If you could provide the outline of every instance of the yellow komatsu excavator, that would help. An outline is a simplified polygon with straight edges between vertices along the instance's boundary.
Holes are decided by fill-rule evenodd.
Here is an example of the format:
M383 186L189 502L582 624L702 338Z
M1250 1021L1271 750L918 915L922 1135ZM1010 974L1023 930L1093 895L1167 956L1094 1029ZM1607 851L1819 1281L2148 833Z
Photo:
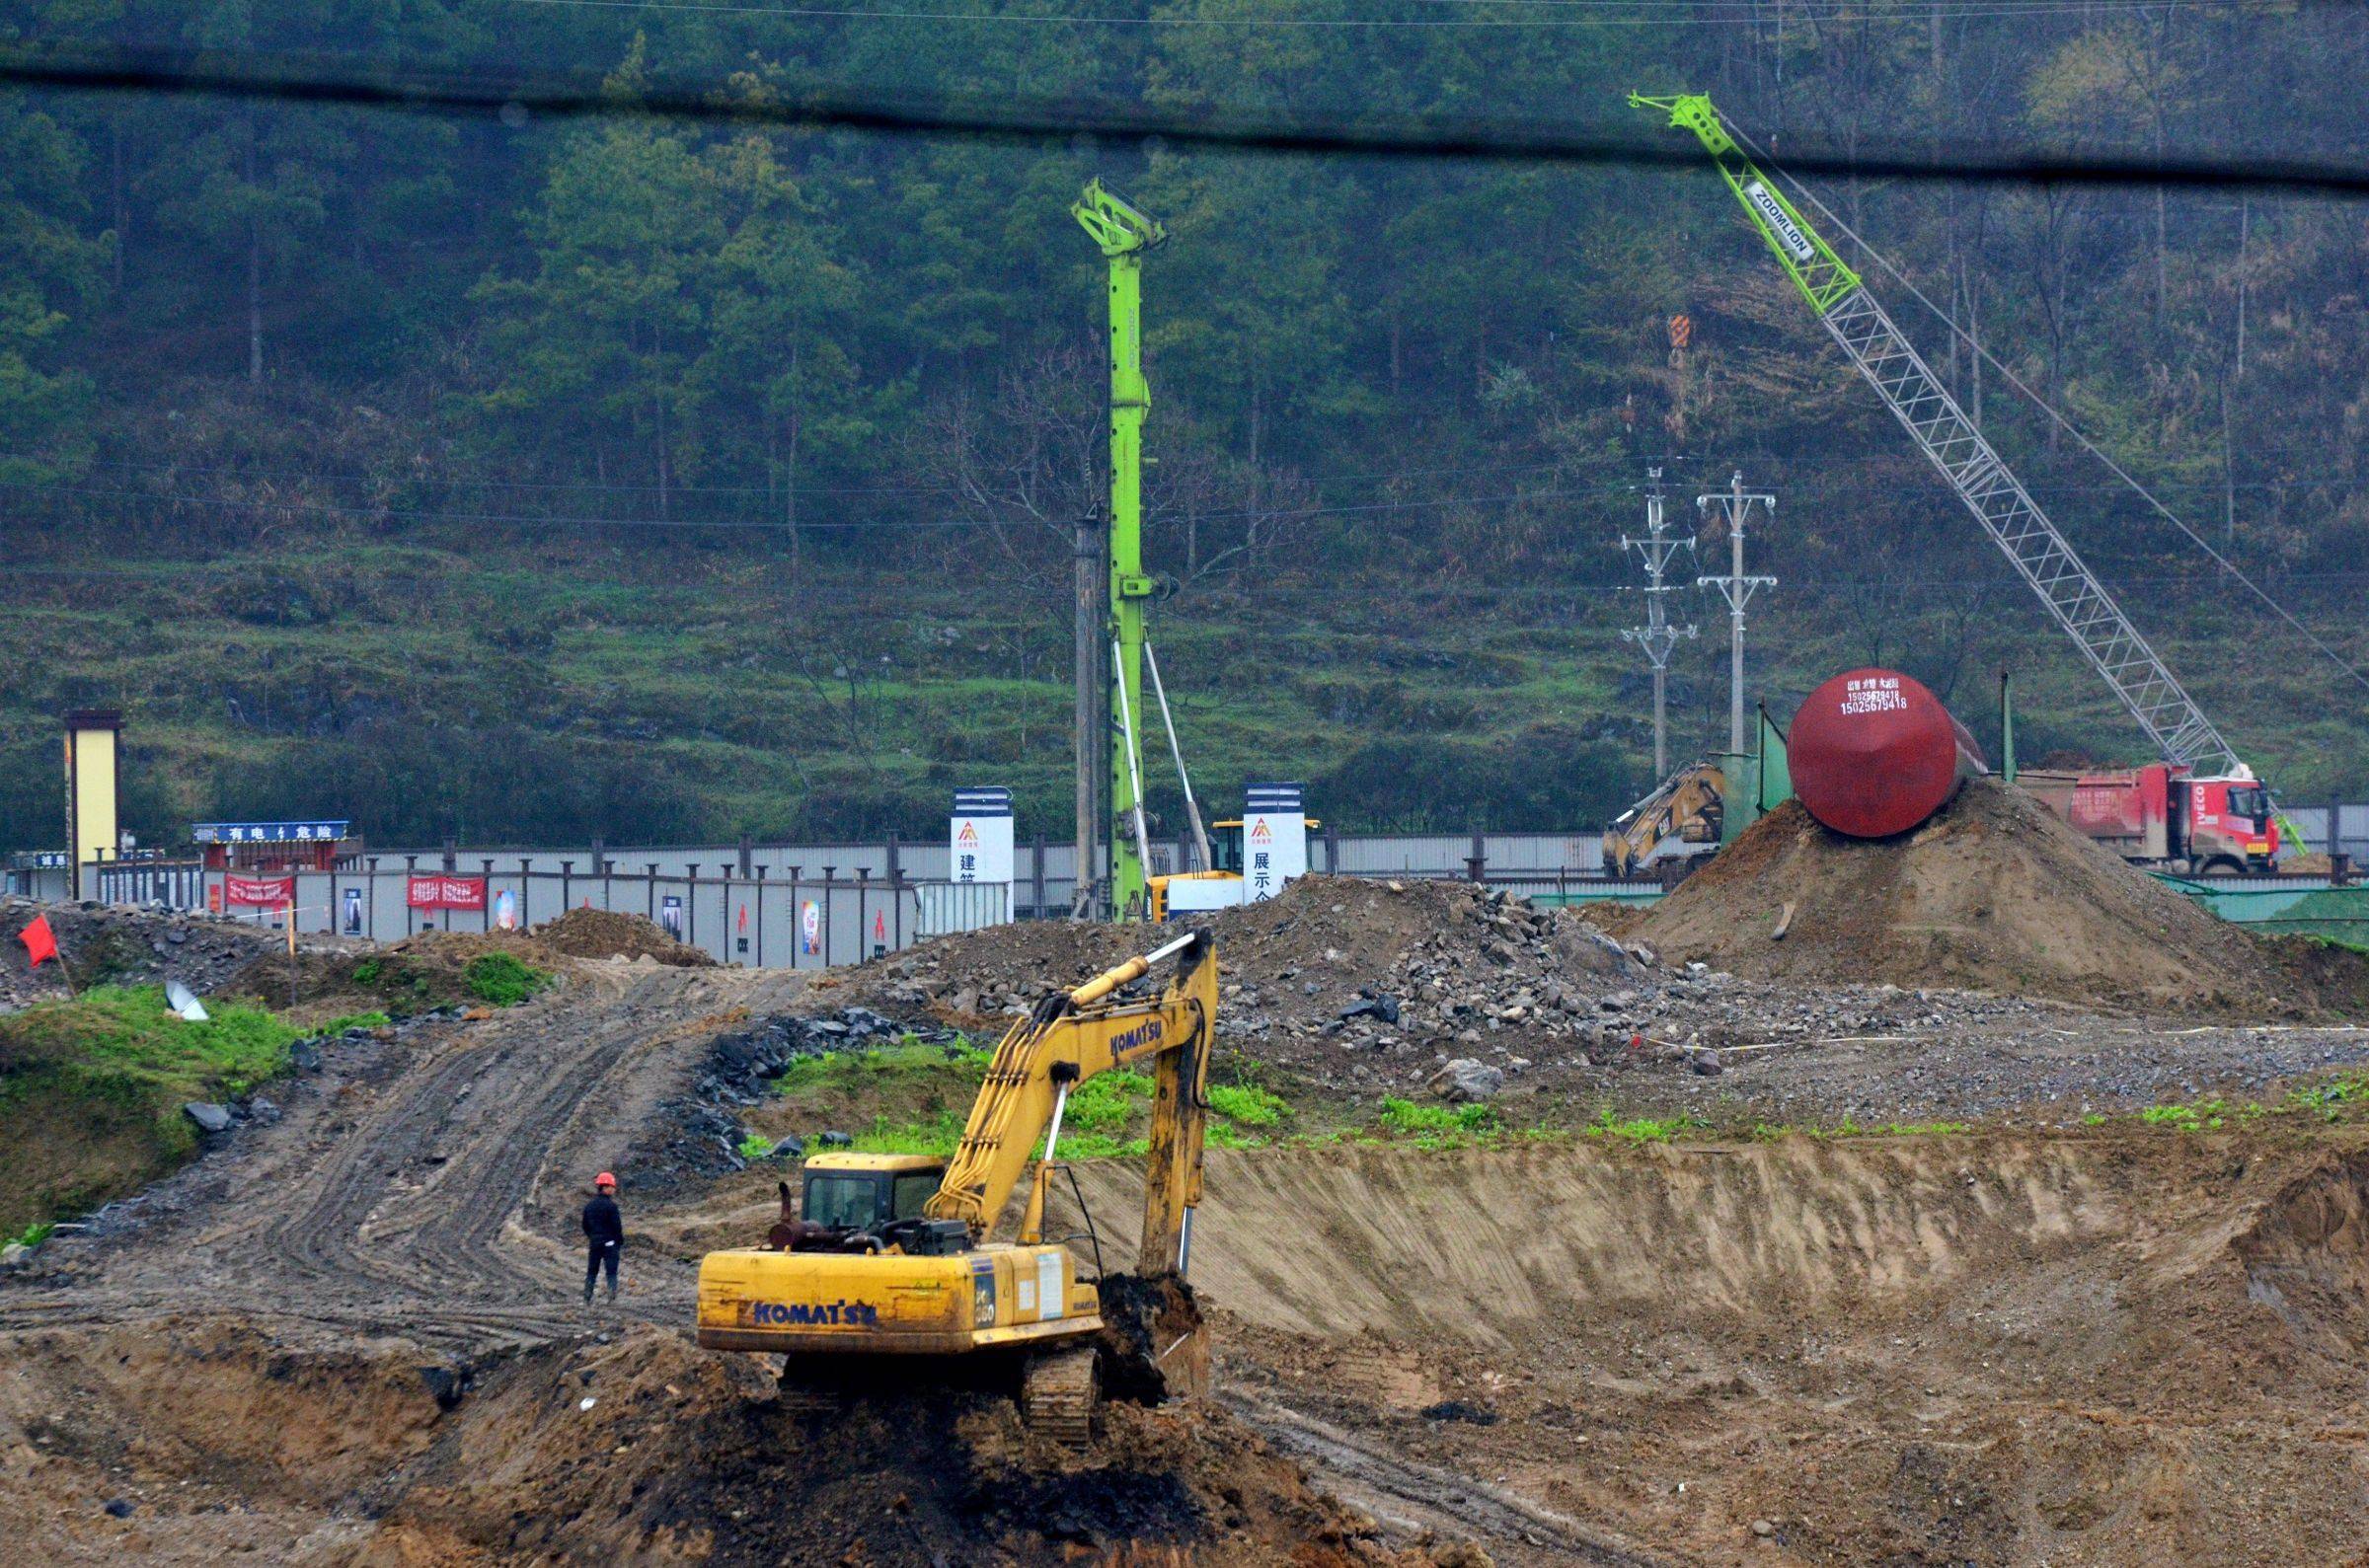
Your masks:
M1027 1425L1070 1447L1086 1447L1096 1426L1101 1390L1097 1347L1104 1325L1101 1291L1066 1245L1043 1235L1048 1189L1067 1098L1080 1083L1110 1070L1148 1065L1155 1083L1138 1282L1184 1276L1202 1181L1207 1071L1218 1002L1217 961L1209 933L1197 931L1043 1003L999 1042L953 1158L834 1153L804 1162L802 1202L793 1220L784 1183L784 1218L765 1246L716 1251L703 1257L698 1284L697 1341L708 1348L784 1354L784 1395L804 1403L878 1356L950 1357L1011 1369ZM1170 1391L1190 1389L1207 1358L1197 1330L1154 1351ZM1032 1159L1035 1167L1013 1241L994 1235ZM1169 957L1178 967L1155 996L1120 995Z

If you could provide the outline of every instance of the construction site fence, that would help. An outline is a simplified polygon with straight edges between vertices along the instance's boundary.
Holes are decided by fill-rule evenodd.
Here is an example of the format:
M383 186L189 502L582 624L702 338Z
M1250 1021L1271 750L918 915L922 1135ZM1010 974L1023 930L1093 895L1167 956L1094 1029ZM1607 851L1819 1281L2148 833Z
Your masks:
M432 930L477 933L541 926L578 908L644 916L723 963L758 967L818 968L884 956L931 937L1002 924L1012 919L1009 891L998 883L955 883L847 877L704 875L623 868L540 871L514 861L506 868L482 857L477 864L344 868L263 874L267 882L292 878L292 909L299 935L332 933L388 942ZM96 867L103 902L210 911L282 931L290 903L241 904L237 896L254 893L259 874L170 864L134 863ZM412 898L416 878L452 879L468 907L415 907Z
M948 861L945 846L903 846L892 839L874 844L602 851L408 852L346 855L332 870L219 870L193 860L151 859L83 866L105 903L215 912L278 928L286 911L231 902L230 880L293 875L299 933L340 932L383 942L432 929L479 932L540 925L574 907L621 911L653 920L722 962L768 967L821 967L898 952L926 938L1019 920L1067 917L1075 895L1072 847L1042 843L1018 846L1014 883L956 882L923 873ZM1469 880L1548 904L1649 903L1666 890L1659 880L1613 880L1573 852L1597 841L1569 834L1327 836L1311 839L1311 870L1360 879ZM2369 892L2331 887L2327 877L2165 877L2224 918L2268 932L2313 933L2356 941L2369 940ZM412 884L420 876L450 876L483 886L467 909L413 907ZM57 900L72 896L66 867L11 870L12 891ZM1187 859L1174 841L1152 845L1155 870L1181 868Z
M2369 946L2369 887L2332 885L2327 878L2223 877L2166 876L2162 879L2220 917L2263 934L2315 935Z
M590 845L565 848L462 846L456 843L431 848L350 849L338 859L342 871L483 874L489 864L504 873L580 878L605 864L618 875L850 882L953 883L953 855L946 842L916 843L886 835L878 841L789 845L748 842L692 846ZM1309 837L1309 868L1327 874L1471 879L1546 892L1603 872L1599 832L1353 835L1318 830ZM1015 845L1010 919L1067 916L1075 902L1075 846L1039 838ZM73 880L65 865L18 865L8 870L9 891L39 898L70 899ZM195 867L178 856L133 862L154 873L159 902L193 908L182 877ZM1155 875L1190 868L1196 862L1182 840L1152 839L1148 851ZM251 865L254 874L274 874L267 859Z

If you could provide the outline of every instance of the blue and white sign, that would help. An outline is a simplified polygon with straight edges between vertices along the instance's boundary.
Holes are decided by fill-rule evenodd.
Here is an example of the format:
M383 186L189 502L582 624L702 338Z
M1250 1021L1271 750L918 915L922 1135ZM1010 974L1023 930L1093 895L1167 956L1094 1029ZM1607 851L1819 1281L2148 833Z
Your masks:
M950 880L958 883L997 883L1009 888L1014 876L1014 821L1009 788L984 786L955 789L950 829Z
M202 844L338 842L348 836L349 821L344 819L320 819L303 822L196 823L192 829L192 842Z
M1307 870L1306 832L1302 785L1296 783L1248 784L1244 822L1243 902L1247 904L1270 899Z

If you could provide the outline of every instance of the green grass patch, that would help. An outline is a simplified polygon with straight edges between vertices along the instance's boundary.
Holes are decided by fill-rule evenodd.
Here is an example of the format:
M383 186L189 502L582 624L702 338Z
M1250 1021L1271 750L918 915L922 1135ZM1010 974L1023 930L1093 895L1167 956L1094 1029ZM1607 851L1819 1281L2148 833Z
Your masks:
M991 1053L965 1040L952 1046L907 1037L893 1045L796 1060L775 1083L775 1090L798 1104L802 1127L809 1120L827 1126L834 1115L866 1125L851 1136L859 1152L951 1157L956 1146ZM1140 1158L1148 1152L1148 1124L1157 1084L1149 1074L1118 1068L1086 1080L1071 1090L1064 1109L1058 1156L1068 1159ZM1295 1111L1283 1095L1252 1083L1212 1084L1206 1142L1213 1149L1265 1147Z
M1773 1141L1791 1136L1797 1136L1820 1140L1840 1140L1860 1138L1901 1138L1956 1136L1972 1132L1972 1124L1946 1120L1861 1124L1847 1116L1843 1121L1832 1126L1755 1123L1750 1130L1750 1136L1757 1141Z
M31 1223L13 1236L5 1238L5 1244L21 1245L29 1249L39 1247L55 1231L55 1224L46 1220Z
M1423 1105L1391 1095L1382 1099L1376 1129L1384 1142L1403 1142L1423 1150L1453 1149L1491 1142L1503 1133L1504 1126L1494 1109L1486 1103L1472 1102L1459 1105Z
M1608 1106L1600 1110L1597 1121L1586 1129L1588 1136L1635 1145L1667 1143L1686 1133L1708 1129L1712 1124L1690 1114L1664 1119L1642 1117L1622 1119Z
M2332 1124L2369 1108L2369 1074L2352 1073L2339 1076L2326 1083L2289 1091L2278 1112L2313 1115Z
M2182 1131L2217 1129L2224 1125L2223 1105L2218 1099L2193 1104L2161 1104L2145 1107L2139 1113L2139 1120L2146 1125L2171 1127Z
M2230 1126L2253 1127L2278 1119L2310 1119L2332 1125L2369 1117L2369 1073L2356 1070L2339 1074L2320 1083L2290 1089L2273 1105L2251 1100L2235 1105L2216 1095L2189 1102L2165 1102L2144 1107L2125 1119L2144 1126L2185 1133L2222 1130ZM2118 1118L2092 1112L2081 1119L2084 1126L2104 1126Z
M186 1022L168 1009L160 987L100 987L73 1001L46 1003L0 1019L0 1231L87 1209L170 1172L196 1152L198 1135L180 1109L185 1102L238 1099L285 1069L291 1044L308 1034L260 1008L215 999L207 1022Z
M886 1117L877 1118L870 1130L853 1135L852 1148L857 1152L893 1155L912 1155L950 1157L958 1144L963 1128L963 1119L948 1110L927 1121L892 1123Z
M922 1079L949 1076L967 1079L975 1087L992 1056L965 1037L947 1044L925 1042L909 1032L892 1044L859 1050L831 1051L795 1059L773 1083L774 1093L788 1095L819 1088L837 1088L858 1091L893 1079Z
M1245 1084L1220 1084L1209 1087L1208 1096L1213 1112L1238 1128L1274 1128L1292 1114L1291 1107L1282 1097L1261 1087Z
M509 1007L523 1003L551 984L554 977L548 972L529 966L512 954L505 952L487 952L473 958L464 969L464 981L471 995L493 1006Z
M1442 1133L1492 1134L1500 1130L1501 1124L1493 1108L1480 1101L1458 1105L1421 1105L1400 1098L1387 1096L1381 1102L1380 1125L1387 1132L1402 1134L1437 1134Z
M751 1134L742 1138L737 1145L737 1151L742 1158L753 1161L762 1159L771 1155L776 1146L775 1141L760 1134Z

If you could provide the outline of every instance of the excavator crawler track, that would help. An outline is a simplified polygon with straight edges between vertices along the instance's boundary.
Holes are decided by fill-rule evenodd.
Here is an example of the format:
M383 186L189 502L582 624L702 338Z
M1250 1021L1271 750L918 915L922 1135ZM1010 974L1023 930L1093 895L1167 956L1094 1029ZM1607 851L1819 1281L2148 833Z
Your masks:
M1032 1355L1024 1372L1021 1404L1022 1417L1028 1429L1075 1452L1090 1447L1100 1420L1101 1387L1098 1354L1093 1346L1075 1346Z
M781 1371L777 1388L778 1408L787 1415L800 1419L837 1414L846 1402L845 1389L836 1382L821 1379L814 1368L805 1364L797 1356L787 1356Z

